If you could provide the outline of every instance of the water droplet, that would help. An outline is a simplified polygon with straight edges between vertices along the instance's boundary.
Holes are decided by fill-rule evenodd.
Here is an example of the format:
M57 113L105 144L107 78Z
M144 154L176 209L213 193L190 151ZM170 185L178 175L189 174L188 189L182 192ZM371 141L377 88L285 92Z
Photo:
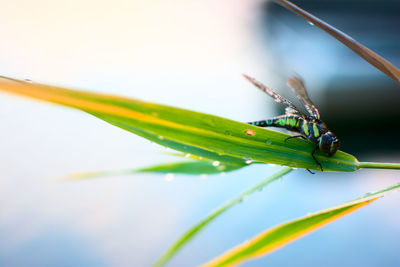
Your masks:
M189 153L188 153L184 155L186 156L184 157L188 158L192 155Z
M169 182L173 180L174 178L174 174L169 173L165 175L165 180Z
M226 166L225 165L221 165L217 167L217 170L222 171L226 169Z
M164 137L162 136L158 136L158 139L163 140L164 140Z
M230 136L231 134L231 132L229 131L225 131L225 135Z
M243 159L246 164L251 164L253 161L249 158L245 158Z
M271 145L273 143L268 139L264 142L268 145Z
M33 83L33 81L29 79L25 79L24 81L28 83Z
M255 134L256 133L252 130L247 129L247 130L244 131L245 134L250 136L254 136Z
M307 21L308 24L312 26L314 26L314 23L310 21Z
M219 161L215 161L211 163L213 164L212 165L216 167L220 165L220 162Z

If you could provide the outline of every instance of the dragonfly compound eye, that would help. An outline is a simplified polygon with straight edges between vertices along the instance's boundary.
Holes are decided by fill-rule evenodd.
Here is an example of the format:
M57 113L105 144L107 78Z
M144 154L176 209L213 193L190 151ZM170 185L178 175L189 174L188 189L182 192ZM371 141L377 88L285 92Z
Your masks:
M325 153L329 156L331 156L336 153L340 145L340 141L337 138L333 133L329 131L321 136L319 143L319 147L321 151Z

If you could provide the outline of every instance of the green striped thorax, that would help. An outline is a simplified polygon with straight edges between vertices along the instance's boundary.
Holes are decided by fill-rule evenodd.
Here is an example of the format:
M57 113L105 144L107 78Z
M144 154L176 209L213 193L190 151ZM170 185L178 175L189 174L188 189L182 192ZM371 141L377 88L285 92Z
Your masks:
M323 121L314 119L310 121L303 119L300 127L299 128L299 132L301 133L309 140L317 143L320 150L325 153L329 156L331 156L336 153L340 145L340 142L336 135L331 132L327 127L327 126Z

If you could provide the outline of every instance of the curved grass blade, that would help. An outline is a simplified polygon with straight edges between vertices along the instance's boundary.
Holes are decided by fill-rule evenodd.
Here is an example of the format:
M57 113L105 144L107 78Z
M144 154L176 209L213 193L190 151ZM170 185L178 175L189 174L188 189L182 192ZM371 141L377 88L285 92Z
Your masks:
M365 60L378 69L397 82L400 83L400 70L395 66L368 48L358 42L348 35L315 16L307 12L289 1L283 0L273 0L276 2L286 8L299 15L309 22L317 26L332 36L352 50Z
M203 265L203 267L226 266L235 266L245 261L264 256L308 234L364 206L390 192L400 188L400 183L394 185L374 193L369 193L364 196L335 207L312 214L295 220L284 223L269 229L246 242L236 247L231 249L213 260Z
M208 175L224 173L233 171L249 165L244 163L241 165L236 165L224 163L220 163L219 161L213 161L199 160L197 161L189 161L169 163L152 166L138 169L129 169L125 170L109 171L89 172L81 173L70 176L70 180L79 180L91 178L102 177L106 176L127 175L139 173L148 173L171 174L200 175Z
M245 198L251 194L263 188L270 183L278 179L292 171L294 169L286 167L273 174L252 187L243 192L239 195L233 199L225 203L225 204L213 211L205 218L185 232L182 236L171 245L168 249L157 261L153 266L156 267L160 267L164 265L188 242L206 226L213 221L219 216L233 206L239 203Z
M278 132L215 116L197 112L111 95L88 92L34 83L30 83L0 76L0 90L18 94L83 110L114 125L129 131L159 144L181 151L213 160L235 164L255 162L269 163L288 166L296 168L305 168L319 170L311 155L314 146L311 142L299 139L295 139L285 142L288 135ZM329 158L318 151L315 155L326 171L355 171L358 167L358 161L351 155L338 151L334 156ZM248 135L249 129L254 134Z

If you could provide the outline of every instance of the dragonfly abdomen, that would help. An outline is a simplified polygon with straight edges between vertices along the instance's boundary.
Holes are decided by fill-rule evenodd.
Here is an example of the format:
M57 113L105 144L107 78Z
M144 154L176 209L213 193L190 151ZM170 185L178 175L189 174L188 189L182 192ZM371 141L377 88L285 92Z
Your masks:
M293 115L287 116L288 115L283 115L264 120L252 122L249 122L249 124L261 127L276 127L285 128L292 131L297 131L304 120L302 117Z

